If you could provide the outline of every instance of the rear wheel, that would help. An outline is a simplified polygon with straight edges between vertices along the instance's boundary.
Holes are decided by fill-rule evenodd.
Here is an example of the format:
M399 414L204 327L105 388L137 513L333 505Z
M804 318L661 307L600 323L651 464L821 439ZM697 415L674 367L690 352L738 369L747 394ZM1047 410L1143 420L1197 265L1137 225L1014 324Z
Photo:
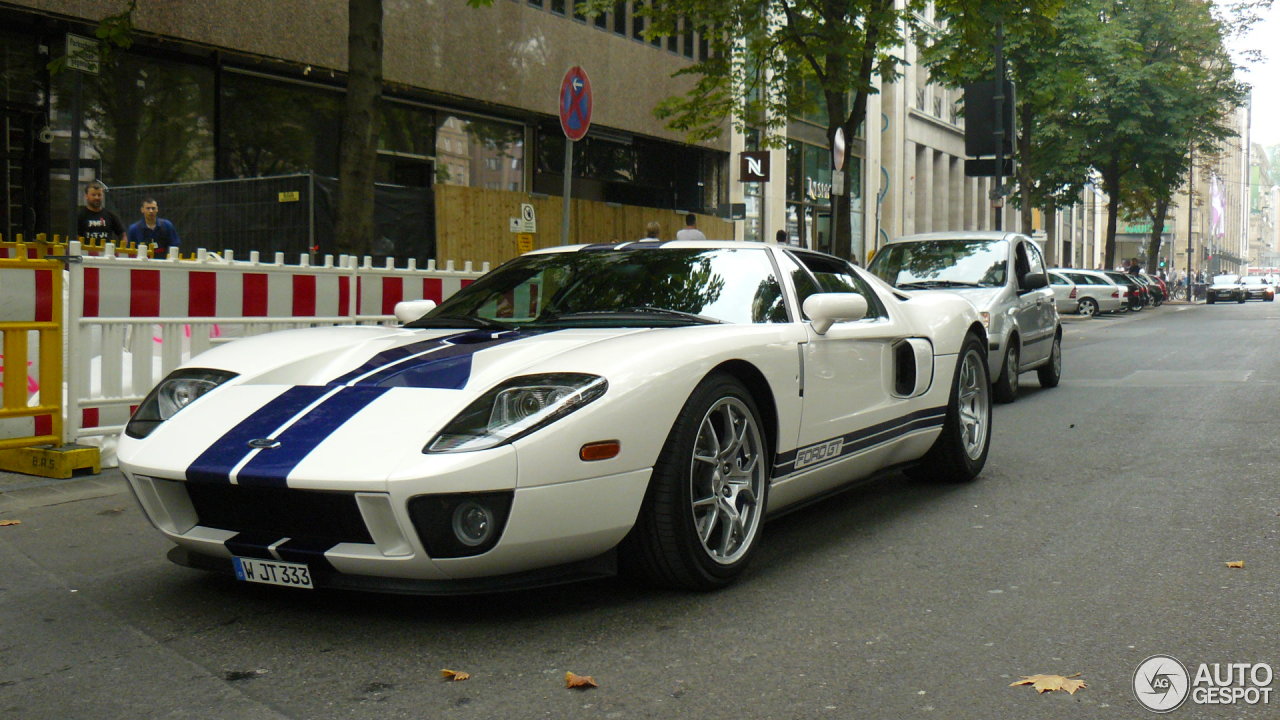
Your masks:
M1097 301L1092 298L1081 298L1078 309L1078 314L1087 318L1091 318L1097 315L1099 309Z
M727 585L743 572L758 544L769 481L769 457L754 400L740 382L726 374L713 374L696 388L677 418L656 464L637 522L620 547L624 567L659 585L694 590L711 590Z
M964 482L974 479L984 467L990 446L992 411L989 393L990 383L984 346L980 339L971 335L966 340L959 357L942 432L919 465L912 469L911 475L953 482Z
M1004 363L1000 376L993 384L993 393L996 401L1002 403L1010 403L1016 400L1019 387L1019 367L1020 363L1019 338L1013 335L1009 341Z
M1061 333L1054 336L1049 360L1037 369L1037 374L1041 387L1046 388L1056 387L1060 381L1062 366L1061 343Z

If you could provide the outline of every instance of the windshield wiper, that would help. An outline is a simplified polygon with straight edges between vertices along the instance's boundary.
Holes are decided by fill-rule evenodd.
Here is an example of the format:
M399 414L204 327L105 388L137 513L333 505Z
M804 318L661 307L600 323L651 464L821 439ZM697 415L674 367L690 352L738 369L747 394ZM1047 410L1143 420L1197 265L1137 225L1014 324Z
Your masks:
M555 321L580 319L627 318L651 316L658 316L668 318L676 318L699 324L719 324L723 321L705 316L664 308L645 306L636 306L609 310L602 310L582 311L559 314L549 314L539 319L545 321Z
M964 287L983 287L982 283L948 280L929 280L927 281L918 281L898 283L896 287L903 288L917 287L924 288Z
M442 315L433 317L424 317L407 324L403 327L410 328L459 328L511 329L510 325L498 321L476 316L452 315Z

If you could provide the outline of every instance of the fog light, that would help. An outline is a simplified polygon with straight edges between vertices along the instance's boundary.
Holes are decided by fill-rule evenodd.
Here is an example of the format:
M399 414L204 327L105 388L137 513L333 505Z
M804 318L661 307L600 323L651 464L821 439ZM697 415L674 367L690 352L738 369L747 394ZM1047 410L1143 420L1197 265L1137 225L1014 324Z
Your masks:
M453 513L452 526L454 534L458 541L470 548L484 544L493 531L495 523L492 511L485 507L471 500L467 500L457 506Z
M411 521L428 555L433 558L453 558L479 555L493 548L502 536L512 506L513 491L421 495L409 499L407 507Z

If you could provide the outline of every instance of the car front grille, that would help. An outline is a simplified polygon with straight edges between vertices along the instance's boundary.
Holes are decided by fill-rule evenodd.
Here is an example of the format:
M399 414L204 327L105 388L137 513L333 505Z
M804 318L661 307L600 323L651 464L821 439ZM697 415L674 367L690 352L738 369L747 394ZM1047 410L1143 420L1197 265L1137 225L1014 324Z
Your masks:
M373 541L364 523L353 494L282 488L264 488L212 483L185 483L189 496L198 516L200 525L233 531L275 534L281 537L300 538L369 544Z

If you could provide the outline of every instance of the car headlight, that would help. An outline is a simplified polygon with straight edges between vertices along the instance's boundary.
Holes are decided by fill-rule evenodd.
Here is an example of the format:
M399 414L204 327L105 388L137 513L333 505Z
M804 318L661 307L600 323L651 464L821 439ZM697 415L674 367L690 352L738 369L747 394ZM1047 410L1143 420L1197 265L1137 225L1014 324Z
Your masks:
M146 397L138 407L126 426L125 431L130 437L141 439L146 437L160 424L206 393L236 376L236 373L213 369L191 368L176 370L159 383Z
M984 329L990 330L991 318L991 313L986 311L979 312L979 317Z
M513 378L498 385L473 402L447 424L441 432L425 446L423 452L436 453L473 451L491 448L517 439L535 431L577 410L602 396L609 385L603 377L579 373L552 373Z

